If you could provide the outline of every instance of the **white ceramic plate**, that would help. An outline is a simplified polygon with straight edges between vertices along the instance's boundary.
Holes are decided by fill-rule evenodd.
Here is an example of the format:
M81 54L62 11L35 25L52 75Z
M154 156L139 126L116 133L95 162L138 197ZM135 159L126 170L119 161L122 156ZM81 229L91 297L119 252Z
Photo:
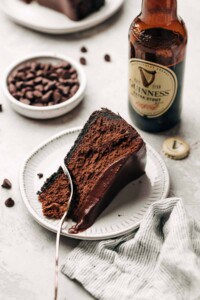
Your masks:
M70 219L64 228L62 234L66 236L78 239L97 240L110 238L120 236L137 228L147 209L154 202L166 198L169 191L169 177L167 169L161 157L151 146L147 145L147 161L146 174L138 180L130 184L123 190L116 197L105 211L101 214L92 227L81 233L74 235L68 233L68 229L74 224ZM59 221L54 220L50 220L43 216L41 204L37 199L36 193L41 187L46 178L57 170L62 160L73 144L79 133L81 128L70 129L55 136L36 149L26 160L21 170L20 177L20 188L23 200L28 210L35 220L44 227L54 232L57 232ZM42 172L44 176L43 180L39 180L37 174Z
M35 3L28 5L19 0L0 0L0 6L7 15L13 20L17 23L29 28L39 31L54 34L60 34L78 32L95 26L103 22L117 12L124 2L124 0L106 0L106 5L97 12L91 15L82 21L74 22L64 15L50 9L41 6Z

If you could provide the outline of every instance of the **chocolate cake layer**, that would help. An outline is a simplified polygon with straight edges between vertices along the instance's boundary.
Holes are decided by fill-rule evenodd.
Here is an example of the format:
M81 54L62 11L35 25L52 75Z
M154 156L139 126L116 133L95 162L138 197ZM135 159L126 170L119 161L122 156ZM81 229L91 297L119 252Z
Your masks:
M39 3L39 4L49 8L60 12L64 14L74 21L82 20L83 19L94 12L98 10L105 4L105 0L21 0L27 3L32 3L30 2L35 1Z
M72 177L75 189L74 196L68 217L77 223L71 232L76 233L87 228L92 225L98 216L108 205L116 194L126 185L130 182L140 177L144 172L145 167L146 149L144 142L135 129L119 116L106 109L102 109L93 113L81 132L74 145L68 154L65 159L65 163L69 170ZM39 196L39 200L43 203L43 212L48 217L58 218L64 213L55 199L61 200L61 192L63 195L63 204L67 205L67 196L69 196L69 184L61 169L46 182ZM47 214L45 207L50 207L50 213ZM60 180L62 183L62 187L58 185Z

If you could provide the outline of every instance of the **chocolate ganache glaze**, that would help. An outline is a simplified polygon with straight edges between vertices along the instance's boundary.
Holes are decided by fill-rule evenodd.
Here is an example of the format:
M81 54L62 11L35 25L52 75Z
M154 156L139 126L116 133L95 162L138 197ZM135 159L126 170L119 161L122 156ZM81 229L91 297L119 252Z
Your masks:
M86 229L92 225L96 219L109 204L118 192L129 183L144 174L146 159L146 147L144 142L135 129L119 116L106 109L102 109L93 113L84 127L65 159L65 163L68 168L73 180L74 188L74 196L68 214L68 218L72 219L77 224L70 229L70 233L77 233ZM61 218L66 210L70 191L69 187L69 183L61 168L50 177L46 182L39 193L39 199L42 203L44 215L50 218Z

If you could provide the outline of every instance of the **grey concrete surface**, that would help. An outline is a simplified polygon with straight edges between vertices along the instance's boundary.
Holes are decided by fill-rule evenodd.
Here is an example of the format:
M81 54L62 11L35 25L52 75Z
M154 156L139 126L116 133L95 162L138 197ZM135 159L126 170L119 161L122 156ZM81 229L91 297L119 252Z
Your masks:
M0 182L7 176L13 183L12 191L0 190L0 300L49 300L53 298L55 235L40 227L31 217L24 206L19 192L18 178L20 166L28 153L40 143L51 136L67 128L84 124L91 112L101 107L107 107L120 114L130 121L127 103L127 65L128 45L127 38L128 28L133 18L139 13L141 0L126 0L123 9L107 22L95 28L79 34L59 36L54 36L38 33L24 28L10 21L4 14L0 11L0 82L5 68L14 60L21 56L42 51L54 51L68 55L76 59L80 57L80 47L84 45L89 49L87 56L88 64L85 68L88 80L87 94L83 103L72 112L58 119L46 121L36 121L24 118L12 111L6 100L0 91L0 101L3 105L4 112L0 114ZM188 210L196 219L200 219L200 189L199 185L200 171L200 70L199 56L200 52L200 5L199 0L179 0L179 12L187 24L189 35L186 75L185 80L184 103L182 122L171 131L156 135L143 133L144 138L161 153L161 147L165 137L177 134L185 138L191 145L191 154L188 159L176 162L164 157L171 176L171 195L183 197ZM92 299L92 297L77 284L60 275L60 290L59 299L76 300ZM62 237L61 246L61 254L62 258L77 245L76 241ZM9 209L4 206L4 200L11 196L16 200L15 208ZM112 58L112 63L108 64L103 61L103 57L108 52Z

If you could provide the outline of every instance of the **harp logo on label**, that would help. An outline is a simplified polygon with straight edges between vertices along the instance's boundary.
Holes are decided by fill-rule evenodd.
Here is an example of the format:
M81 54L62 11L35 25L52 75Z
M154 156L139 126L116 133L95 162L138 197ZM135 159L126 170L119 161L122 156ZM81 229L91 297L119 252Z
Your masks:
M141 67L139 67L139 68L141 75L142 82L144 86L144 87L148 87L155 81L156 71L150 71Z
M169 110L173 103L177 93L178 84L176 75L171 69L162 66L158 64L136 59L131 59L129 66L129 96L131 104L134 110L139 114L146 117L150 118L154 118L162 115Z

